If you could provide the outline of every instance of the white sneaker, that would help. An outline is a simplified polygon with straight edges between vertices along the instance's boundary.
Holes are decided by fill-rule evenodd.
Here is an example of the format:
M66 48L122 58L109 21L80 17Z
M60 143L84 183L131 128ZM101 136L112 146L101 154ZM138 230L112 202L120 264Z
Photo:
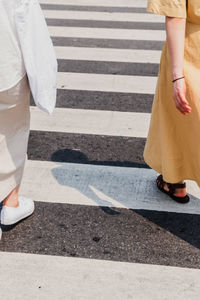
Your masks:
M4 206L3 204L0 217L1 219L1 224L6 225L11 225L27 217L33 213L35 207L34 206L34 201L31 199L25 197L19 196L19 205L16 207Z
M2 229L0 227L0 241L2 237Z

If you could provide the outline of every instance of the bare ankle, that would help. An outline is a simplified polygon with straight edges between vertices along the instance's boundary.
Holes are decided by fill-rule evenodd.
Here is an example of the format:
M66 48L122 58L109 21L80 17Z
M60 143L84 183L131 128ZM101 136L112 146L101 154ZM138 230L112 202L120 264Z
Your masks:
M19 184L17 187L12 190L8 196L4 199L3 204L4 205L13 207L17 207L19 204L18 200Z
M7 206L16 207L19 205L18 198L19 197L15 198L4 199L3 204L3 206Z

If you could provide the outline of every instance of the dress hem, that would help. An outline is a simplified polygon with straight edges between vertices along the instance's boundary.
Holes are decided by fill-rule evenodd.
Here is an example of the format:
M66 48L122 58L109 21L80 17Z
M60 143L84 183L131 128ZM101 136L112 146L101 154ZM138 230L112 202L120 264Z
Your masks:
M184 176L180 177L176 177L177 179L172 182L169 180L164 179L165 181L174 184L172 183L177 183L181 181L188 180L195 181L197 184L199 188L200 186L200 182L199 182L195 179L194 178L194 177L187 176ZM158 173L163 175L163 179L164 177L164 175L162 173L161 168L158 167L158 168L154 166L155 165L151 162L153 161L148 160L148 163L147 160L145 160L146 163L149 167L150 165L150 168L154 170Z

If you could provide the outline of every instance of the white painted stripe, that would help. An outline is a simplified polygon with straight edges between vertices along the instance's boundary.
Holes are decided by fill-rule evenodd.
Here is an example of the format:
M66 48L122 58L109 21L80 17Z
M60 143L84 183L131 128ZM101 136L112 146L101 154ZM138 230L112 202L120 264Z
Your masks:
M131 40L145 40L164 41L166 38L166 34L164 30L144 30L128 29L124 29L102 28L97 28L79 27L75 27L55 26L48 26L49 32L51 36L64 37L90 38L101 39L109 39L126 40L124 39Z
M118 75L104 74L83 73L63 72L59 72L57 82L57 88L62 89L87 90L93 91L116 92L133 93L150 94L154 94L156 85L157 77L139 76Z
M153 265L149 264L144 264L91 259L64 257L45 255L18 253L1 252L0 259L0 276L3 280L0 281L1 297L4 299L26 300L33 299L41 300L66 299L71 299L92 300L96 299L125 300L132 299L133 294L135 299L146 299L150 300L161 299L174 299L178 300L189 299L198 299L200 286L200 270L196 269Z
M98 6L125 7L146 7L147 5L147 0L114 0L116 1L110 0L100 0L102 1L96 0L39 0L40 3L48 4L65 5L69 5L88 6Z
M153 170L149 169L108 166L84 164L66 163L27 160L20 192L24 196L30 197L36 201L40 201L58 203L65 203L77 205L86 205L99 206L116 207L162 211L192 214L200 214L200 192L196 183L187 180L187 191L190 195L191 201L187 204L181 205L172 200L166 195L157 190L155 180L157 173ZM74 151L79 151L79 149L71 149Z
M77 47L60 47L56 46L55 49L57 58L60 59L82 60L103 61L125 62L138 63L159 63L160 61L161 51L153 50L145 50L119 49L99 48Z
M86 11L78 11L58 10L43 10L43 12L45 16L45 18L50 19L69 19L80 20L109 21L131 22L145 22L162 23L166 22L164 16L160 15L153 14L139 13L132 13L102 12L98 12L94 11L90 12Z
M106 135L115 136L138 137L146 137L148 130L150 118L150 113L121 112L117 111L92 110L80 109L56 108L51 116L45 113L36 107L31 107L31 130L38 130L58 132L78 133L85 134L89 134Z

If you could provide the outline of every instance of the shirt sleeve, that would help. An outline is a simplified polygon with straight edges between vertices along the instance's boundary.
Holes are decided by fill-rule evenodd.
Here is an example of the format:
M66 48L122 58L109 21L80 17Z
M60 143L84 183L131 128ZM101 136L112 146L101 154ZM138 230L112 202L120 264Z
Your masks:
M187 16L187 0L148 0L147 12L150 12L167 16L172 17L182 18L186 18Z

